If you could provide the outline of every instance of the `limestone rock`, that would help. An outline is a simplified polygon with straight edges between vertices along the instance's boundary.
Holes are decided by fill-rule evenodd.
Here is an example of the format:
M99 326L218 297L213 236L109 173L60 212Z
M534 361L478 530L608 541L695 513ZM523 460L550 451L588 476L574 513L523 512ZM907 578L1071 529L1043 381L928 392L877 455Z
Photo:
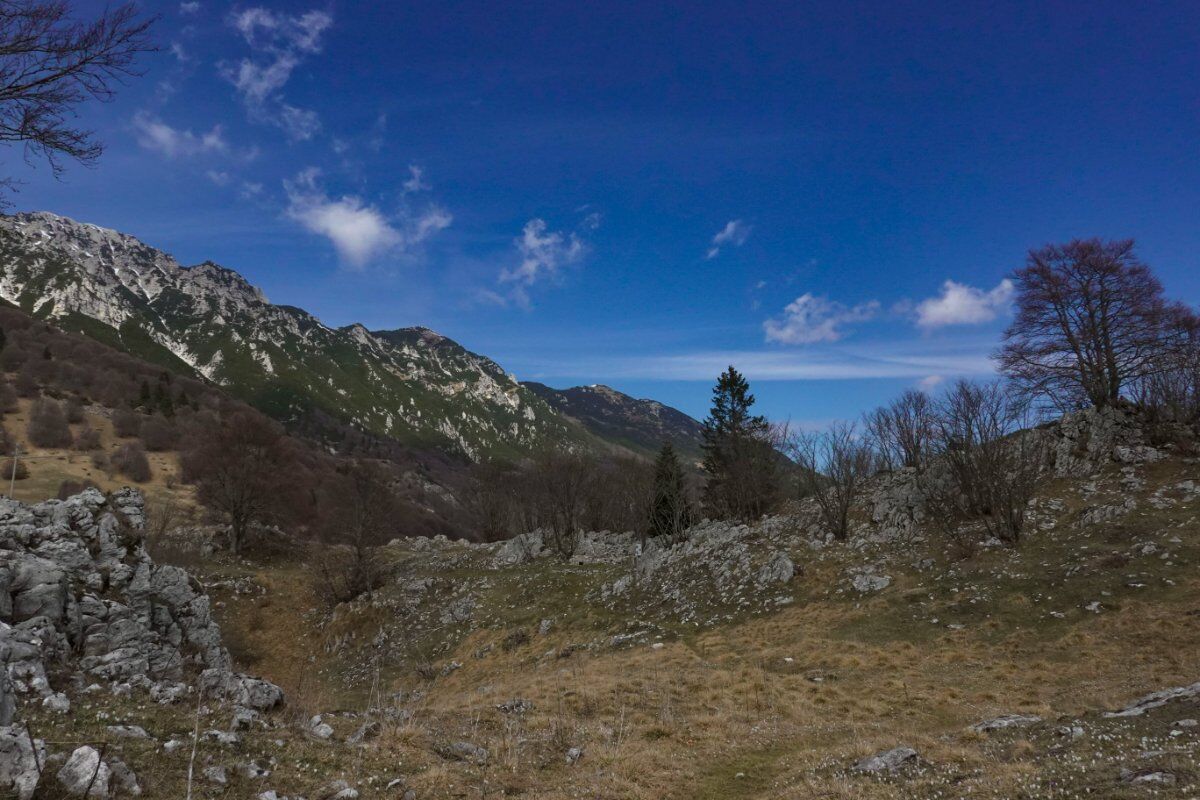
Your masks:
M918 752L911 747L901 746L862 759L854 764L851 769L855 772L866 773L895 772L906 766L914 765L918 759Z
M1009 728L1029 727L1042 721L1042 717L1035 715L1015 715L1005 715L979 722L970 726L969 730L978 733L988 733Z
M0 727L0 793L10 793L19 800L31 800L40 780L38 765L45 765L47 757L45 743L39 739L31 741L27 729L23 726Z
M109 783L113 773L108 764L101 760L100 753L92 746L82 746L73 751L65 764L56 774L56 778L67 794L73 797L89 797L108 798L110 793Z

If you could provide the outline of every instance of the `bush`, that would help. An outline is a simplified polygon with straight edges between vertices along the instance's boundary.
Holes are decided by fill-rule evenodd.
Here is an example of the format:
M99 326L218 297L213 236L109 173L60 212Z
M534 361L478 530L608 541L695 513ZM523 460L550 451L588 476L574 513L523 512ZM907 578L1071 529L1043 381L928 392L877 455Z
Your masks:
M68 423L77 424L83 422L85 418L83 405L78 397L70 397L65 404L65 413Z
M92 453L91 462L93 467L108 474L111 474L112 466L112 461L109 455L102 450L97 450Z
M72 446L76 451L89 451L98 449L101 443L99 431L93 428L89 424L85 422L74 436L74 440Z
M27 353L21 348L17 346L7 346L0 355L0 367L7 371L14 371L20 368L28 359Z
M178 442L178 432L175 424L161 416L151 416L144 419L141 423L141 438L146 448L151 451L161 451L173 449Z
M59 403L51 399L43 398L35 402L32 408L28 425L28 436L31 443L37 447L52 448L69 447L73 441L66 417Z
M129 409L123 408L113 412L112 421L115 434L119 437L124 438L130 438L140 436L142 421L142 416Z
M22 369L17 375L14 382L14 387L18 396L24 398L28 398L37 397L40 393L40 386L29 370Z
M151 478L151 468L143 448L140 442L130 442L121 446L114 454L112 458L112 464L119 473L136 482L145 482Z
M7 413L12 412L18 409L18 399L15 391L8 381L0 378L0 413Z
M12 480L22 480L29 477L29 471L25 461L19 459L16 464L16 471L14 476L14 466L13 459L9 458L0 467L0 473L5 481Z

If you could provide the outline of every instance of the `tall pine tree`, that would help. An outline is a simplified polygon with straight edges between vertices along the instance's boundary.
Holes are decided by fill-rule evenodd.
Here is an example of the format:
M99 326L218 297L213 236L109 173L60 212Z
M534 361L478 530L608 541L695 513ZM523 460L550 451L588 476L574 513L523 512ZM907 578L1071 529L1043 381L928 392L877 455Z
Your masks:
M768 512L777 501L779 492L776 454L769 441L769 425L765 417L752 414L750 410L755 401L747 380L731 365L719 378L713 390L712 408L704 423L703 468L707 475L703 500L705 513L711 518L753 520Z
M653 537L665 537L673 539L679 536L691 522L691 510L686 493L684 473L674 450L670 442L665 442L655 462L654 479L654 491L648 527L648 534Z

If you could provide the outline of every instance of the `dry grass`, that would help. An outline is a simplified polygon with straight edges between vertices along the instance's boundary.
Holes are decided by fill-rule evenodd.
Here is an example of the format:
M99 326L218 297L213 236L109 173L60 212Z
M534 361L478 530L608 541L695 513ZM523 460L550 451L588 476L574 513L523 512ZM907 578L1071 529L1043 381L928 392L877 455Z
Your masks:
M193 488L176 481L180 471L179 453L171 451L146 453L153 472L149 481L135 484L116 472L99 469L93 465L91 452L80 452L68 449L48 449L31 446L27 434L28 416L33 400L23 398L18 400L18 410L3 414L3 421L13 439L19 444L23 462L29 467L29 478L15 482L13 496L22 502L35 503L57 495L60 484L64 481L84 482L89 480L107 492L132 484L145 493L150 500L169 498L179 505L191 507L195 505ZM101 451L110 455L125 441L114 434L111 421L108 417L90 412L85 414L86 421L100 434ZM7 495L9 491L9 480L0 481L0 492ZM73 435L81 428L83 423L70 425Z
M309 796L334 777L352 781L366 798L394 796L381 787L399 776L422 798L683 798L1143 797L1148 790L1120 782L1117 767L1141 753L1193 741L1168 738L1170 720L1200 712L1190 707L1125 722L1104 721L1096 713L1153 690L1200 680L1200 531L1190 507L1140 512L1106 526L1085 530L1070 526L1083 504L1064 483L1049 488L1065 500L1061 526L1034 536L1017 552L981 552L968 561L948 562L932 541L927 552L908 549L887 568L895 583L867 599L839 592L848 565L879 554L839 548L808 558L794 588L797 603L773 614L702 632L668 626L661 644L615 649L603 643L618 621L580 598L605 575L547 565L521 588L507 584L508 573L477 571L468 560L444 577L449 582L487 577L494 616L478 630L444 635L441 650L422 638L393 663L372 659L374 637L399 625L387 603L362 604L328 618L318 608L303 561L219 561L204 565L209 577L251 579L260 592L215 591L216 611L244 666L283 685L290 702L274 728L248 737L244 752L229 755L206 743L201 759L275 758L273 776L261 786L240 781L203 797L250 797L265 788ZM303 720L322 712L342 739L358 726L367 707L381 708L382 734L366 748L315 742L304 735ZM924 765L910 775L879 778L850 774L846 768L858 758L903 744L918 749ZM1048 724L1026 731L987 736L966 731L973 722L1007 713L1039 714ZM1149 762L1174 769L1180 785L1156 788L1159 797L1194 795L1195 769L1184 754L1172 752ZM153 760L146 797L177 797L181 758ZM191 723L185 708L128 710L155 732L187 731ZM1171 557L1112 558L1141 538L1179 536ZM447 744L464 739L487 748L491 758L481 767L442 756ZM1154 482L1194 477L1195 465L1153 466ZM1080 721L1090 732L1077 742L1058 736L1057 726ZM936 572L918 572L906 565L927 554L940 560ZM525 713L508 713L496 707L519 697L533 705ZM544 637L533 632L540 616L555 616L556 626ZM1103 614L1083 610L1092 599L1104 599ZM568 766L566 752L583 747L583 758ZM89 710L70 723L87 728Z

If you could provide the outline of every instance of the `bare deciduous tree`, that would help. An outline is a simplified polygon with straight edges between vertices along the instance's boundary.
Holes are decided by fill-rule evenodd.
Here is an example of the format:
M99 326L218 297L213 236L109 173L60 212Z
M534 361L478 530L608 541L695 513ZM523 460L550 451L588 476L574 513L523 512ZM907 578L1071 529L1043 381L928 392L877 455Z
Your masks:
M979 522L987 534L1008 544L1018 544L1024 529L1028 503L1033 497L1038 483L1049 467L1049 452L1041 431L1033 428L1029 402L1001 382L974 383L960 379L949 390L938 406L935 431L941 469L924 472L919 479L928 515L959 543L970 544L970 523Z
M24 144L26 157L44 157L56 176L62 173L64 157L88 164L97 160L103 148L92 132L75 124L76 108L87 99L110 100L117 84L140 73L136 64L139 55L154 50L149 34L154 18L142 19L132 3L105 10L96 20L84 22L72 18L72 5L64 0L14 0L0 3L0 142ZM12 178L5 178L0 183L11 186Z
M525 484L537 509L538 525L548 531L554 549L565 558L571 557L578 546L586 500L593 487L598 473L594 459L586 455L556 448L548 448L535 455Z
M252 524L265 522L279 506L295 458L282 432L276 424L253 412L239 411L230 415L214 428L206 428L195 437L184 453L183 464L185 477L196 482L199 501L225 516L229 528L229 548L234 553L239 553Z
M1030 251L1026 266L1015 273L1017 313L1004 335L1004 343L997 356L1003 373L1031 393L1046 396L1061 409L1068 410L1088 405L1103 406L1116 403L1129 385L1160 372L1170 355L1186 343L1197 319L1184 307L1164 300L1162 287L1149 268L1136 257L1132 240L1106 242L1090 238Z
M315 553L313 563L319 590L331 603L347 602L378 587L382 572L377 549L399 533L405 514L398 497L392 487L391 477L384 467L372 461L357 461L350 465L334 484L326 487L330 502L325 506L320 534L325 547Z
M933 444L934 415L934 403L926 393L910 389L888 405L876 409L864 416L864 437L874 449L881 468L890 470L905 467L923 469L930 457Z
M852 423L838 423L823 431L791 434L786 437L787 451L797 465L802 495L814 497L823 522L836 539L845 540L849 535L850 513L861 492L863 482L872 474L875 459L871 447L859 437L857 427Z
M37 447L54 448L68 448L73 440L63 409L57 401L47 398L42 398L33 403L27 428L29 441Z

